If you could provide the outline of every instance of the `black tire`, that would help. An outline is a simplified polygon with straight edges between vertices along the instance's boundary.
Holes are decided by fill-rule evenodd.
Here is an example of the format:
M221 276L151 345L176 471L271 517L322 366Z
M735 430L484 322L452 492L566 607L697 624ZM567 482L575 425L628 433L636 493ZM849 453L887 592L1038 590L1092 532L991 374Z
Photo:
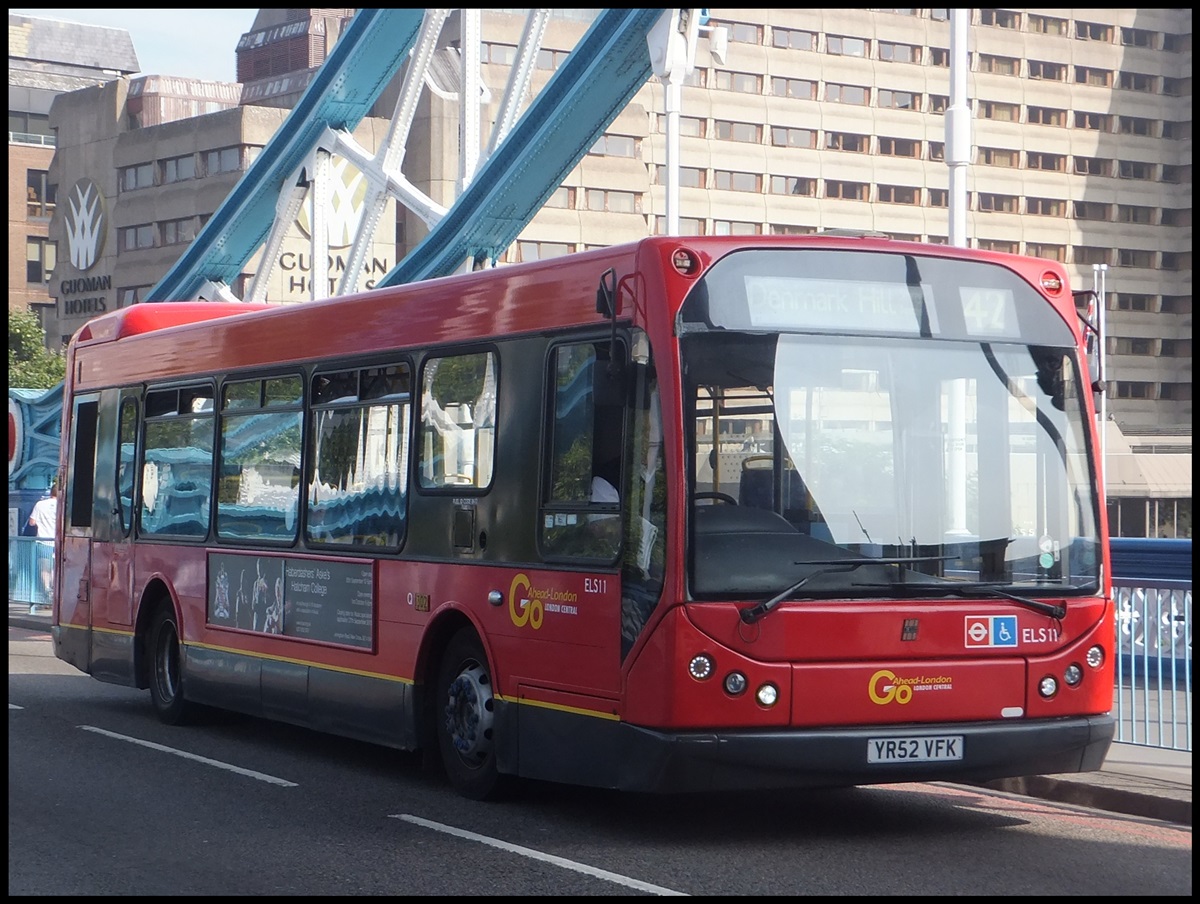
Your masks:
M147 661L149 668L149 684L153 706L159 719L166 724L179 725L186 723L192 711L183 694L179 632L176 616L170 604L163 604L153 617L147 637Z
M434 724L443 766L450 783L459 794L473 800L489 800L502 796L510 781L498 772L495 739L493 687L488 664L481 644L472 628L461 628L450 640L440 660L434 695Z

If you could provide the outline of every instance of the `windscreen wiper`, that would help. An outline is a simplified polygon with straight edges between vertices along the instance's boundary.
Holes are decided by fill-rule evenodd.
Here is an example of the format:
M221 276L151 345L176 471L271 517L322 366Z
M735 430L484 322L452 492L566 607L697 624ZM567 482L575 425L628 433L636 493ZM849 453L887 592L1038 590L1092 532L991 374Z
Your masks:
M886 585L875 585L882 587L917 589L943 595L951 595L968 599L1006 598L1058 620L1062 619L1066 613L1066 605L1055 605L1015 594L1000 588L1004 586L993 582L971 582L949 581L938 583L904 581Z
M852 558L817 560L801 560L792 564L819 566L818 568L773 597L756 605L740 611L740 618L744 623L751 624L759 620L811 580L825 574L853 571L868 565L902 565L950 560L955 557L939 556L928 557Z

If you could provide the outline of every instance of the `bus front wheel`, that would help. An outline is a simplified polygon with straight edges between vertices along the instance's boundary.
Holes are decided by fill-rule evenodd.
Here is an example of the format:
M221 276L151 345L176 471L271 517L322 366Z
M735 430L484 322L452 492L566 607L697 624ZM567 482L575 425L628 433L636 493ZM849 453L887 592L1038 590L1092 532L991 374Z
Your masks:
M150 671L149 685L154 708L160 720L168 724L177 725L185 723L189 710L182 689L179 630L175 614L170 606L164 604L155 615L148 634L148 644Z
M457 792L470 799L483 800L499 796L503 783L497 767L494 716L495 703L491 678L482 645L471 628L463 628L453 635L444 652L439 665L434 716L441 759L449 781Z

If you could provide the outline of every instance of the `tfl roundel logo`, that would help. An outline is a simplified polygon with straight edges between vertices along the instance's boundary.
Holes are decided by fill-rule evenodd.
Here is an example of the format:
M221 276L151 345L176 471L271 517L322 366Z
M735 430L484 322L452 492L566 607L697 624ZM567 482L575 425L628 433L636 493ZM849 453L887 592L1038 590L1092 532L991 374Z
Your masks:
M987 647L1017 647L1017 617L1013 615L978 615L965 617L965 648Z

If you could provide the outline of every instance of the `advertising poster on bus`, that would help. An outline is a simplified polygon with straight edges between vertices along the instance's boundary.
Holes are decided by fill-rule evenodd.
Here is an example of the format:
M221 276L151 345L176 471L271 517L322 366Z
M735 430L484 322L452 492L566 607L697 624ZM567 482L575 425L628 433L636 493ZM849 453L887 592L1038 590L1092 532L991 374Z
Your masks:
M374 641L373 626L374 605L372 566L369 561L353 562L304 557L210 553L208 565L208 620L211 625L371 649Z

